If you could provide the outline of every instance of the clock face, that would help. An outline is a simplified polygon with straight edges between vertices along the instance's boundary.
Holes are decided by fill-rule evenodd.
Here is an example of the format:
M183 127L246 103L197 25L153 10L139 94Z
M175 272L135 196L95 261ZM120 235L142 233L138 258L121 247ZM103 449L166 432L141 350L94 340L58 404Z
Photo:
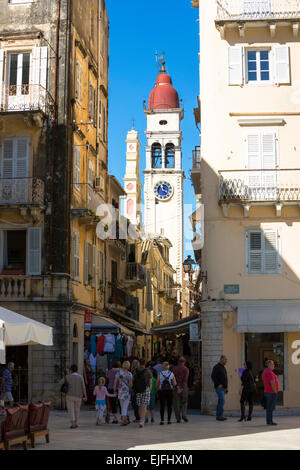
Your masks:
M155 194L157 199L164 201L164 200L168 200L173 194L173 188L170 183L164 181L160 181L155 185L154 190Z

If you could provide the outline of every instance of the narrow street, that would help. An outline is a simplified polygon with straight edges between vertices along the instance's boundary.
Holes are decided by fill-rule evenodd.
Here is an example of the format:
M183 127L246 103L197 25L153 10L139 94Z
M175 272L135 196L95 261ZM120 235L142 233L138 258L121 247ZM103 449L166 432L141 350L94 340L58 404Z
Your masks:
M50 432L50 444L45 444L43 438L37 439L36 450L109 450L113 451L124 450L217 450L300 450L300 416L276 416L277 427L266 426L264 417L254 417L251 422L239 423L236 417L229 417L226 422L217 422L213 416L202 416L198 414L188 414L189 423L177 423L173 418L172 425L159 426L159 413L156 413L156 423L146 425L142 430L138 428L138 424L132 423L125 428L118 425L106 424L95 427L95 411L83 409L80 414L79 428L74 430L69 429L69 422L67 413L63 411L51 411L49 426Z

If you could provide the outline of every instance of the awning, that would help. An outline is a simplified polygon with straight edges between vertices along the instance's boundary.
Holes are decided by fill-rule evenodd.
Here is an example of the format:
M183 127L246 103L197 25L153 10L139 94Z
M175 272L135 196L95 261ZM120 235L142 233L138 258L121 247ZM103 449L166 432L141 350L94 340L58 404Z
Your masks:
M108 317L95 315L93 313L92 318L92 327L101 329L101 328L105 329L106 328L114 328L118 329L119 328L122 333L129 336L135 336L135 333L127 327Z
M274 304L272 305L262 305L240 306L238 308L238 315L236 331L240 333L264 333L287 332L300 332L300 304Z
M52 328L44 324L31 319L4 308L0 306L0 320L4 325L5 330L4 341L5 346L35 345L40 344L46 346L53 346L53 337Z
M180 334L185 333L189 331L189 325L200 321L200 317L199 315L187 317L178 321L163 325L159 327L155 327L151 329L151 334L155 336L171 334Z
M146 326L140 322L133 319L129 317L124 313L119 312L116 308L109 306L111 305L106 305L106 308L113 314L136 326L138 328L142 329L142 330L146 329Z
M5 333L4 327L5 325L4 323L1 319L0 322L0 364L6 364L5 351L4 335Z

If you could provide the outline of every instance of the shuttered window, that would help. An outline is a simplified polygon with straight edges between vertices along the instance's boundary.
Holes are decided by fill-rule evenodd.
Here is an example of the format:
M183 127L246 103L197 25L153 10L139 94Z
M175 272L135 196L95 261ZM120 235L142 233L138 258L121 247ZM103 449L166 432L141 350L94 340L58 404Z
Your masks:
M248 274L268 274L281 273L280 241L280 236L277 230L273 230L249 230L246 234L246 270Z
M81 95L82 83L81 85L82 79L82 67L79 61L76 62L75 71L75 97L78 102L81 102Z
M74 230L73 233L73 279L79 280L80 272L80 239L79 232Z
M80 185L81 165L81 157L80 148L76 146L74 146L73 163L73 182L74 186L77 191L80 191Z
M3 141L2 162L2 178L12 179L13 178L26 178L28 175L28 164L29 142L29 138L24 138L6 139Z
M41 228L39 227L32 227L27 229L27 241L28 263L27 270L29 275L41 275L41 243L42 245Z

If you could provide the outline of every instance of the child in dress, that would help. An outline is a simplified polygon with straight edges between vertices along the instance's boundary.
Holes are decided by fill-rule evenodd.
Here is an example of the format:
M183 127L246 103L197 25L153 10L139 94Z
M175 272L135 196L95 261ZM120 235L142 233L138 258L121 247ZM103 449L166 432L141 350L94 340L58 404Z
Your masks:
M104 414L106 410L106 397L113 397L117 396L114 394L110 394L107 390L106 385L105 387L106 380L104 377L100 377L98 381L98 386L96 386L93 393L96 397L96 401L95 403L97 412L96 417L96 425L100 425Z

